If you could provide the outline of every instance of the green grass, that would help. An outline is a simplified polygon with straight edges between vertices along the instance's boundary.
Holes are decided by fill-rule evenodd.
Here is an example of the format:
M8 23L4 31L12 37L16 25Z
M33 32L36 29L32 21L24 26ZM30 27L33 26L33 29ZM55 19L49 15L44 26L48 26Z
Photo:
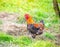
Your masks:
M46 40L47 41L41 40L40 40L36 41L38 40L32 41L32 39L26 36L15 37L10 35L8 35L4 33L0 33L0 42L10 42L8 43L12 42L10 43L18 45L21 47L56 47L56 46L53 42L51 43L50 41Z
M4 33L1 33L0 31L0 42L6 42L10 43L10 41L13 45L14 44L18 45L22 47L27 46L32 43L32 39L28 38L30 37L24 36L16 37L9 35L8 35Z
M0 43L2 41L3 42L7 41L8 42L13 41L14 38L12 36L8 35L4 34L6 33L1 33L0 31Z
M47 41L42 40L38 40L40 41L37 41L31 44L30 47L56 47L56 45L55 44L51 42L46 40Z
M54 35L55 34L48 33L50 32L46 32L43 34L46 38L54 40L56 39Z
M12 42L19 45L22 47L27 46L32 43L32 39L26 36L21 36L17 38Z

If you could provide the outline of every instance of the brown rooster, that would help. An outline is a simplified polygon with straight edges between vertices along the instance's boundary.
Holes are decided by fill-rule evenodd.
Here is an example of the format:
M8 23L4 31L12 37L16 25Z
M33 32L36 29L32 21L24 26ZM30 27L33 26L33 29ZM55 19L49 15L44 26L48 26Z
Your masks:
M25 18L27 23L27 28L30 33L31 33L33 38L35 38L37 34L38 35L39 35L43 33L44 27L44 21L42 20L41 19L40 23L35 23L35 22L29 14L25 14Z

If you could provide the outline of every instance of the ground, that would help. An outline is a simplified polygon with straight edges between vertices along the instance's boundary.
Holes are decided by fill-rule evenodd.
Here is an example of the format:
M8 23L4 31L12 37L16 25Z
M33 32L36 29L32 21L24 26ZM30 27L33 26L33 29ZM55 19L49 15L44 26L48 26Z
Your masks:
M12 40L14 40L15 38L19 38L20 36L24 36L27 37L27 40L26 41L28 41L28 42L24 42L24 37L22 38L23 43L31 43L31 40L33 40L33 44L34 44L34 41L35 43L41 43L37 41L41 41L42 40L42 43L46 43L44 41L46 41L46 40L50 42L55 43L55 45L58 45L59 46L60 45L60 34L59 34L60 32L59 32L59 28L60 28L59 24L53 24L48 28L48 27L45 27L46 29L44 29L44 33L43 34L36 37L35 39L34 39L31 37L31 34L28 32L26 24L23 23L22 25L21 23L19 24L19 23L16 23L16 21L19 21L17 20L18 16L15 17L15 14L14 15L10 13L2 12L2 13L0 13L1 16L3 16L3 17L0 17L1 20L2 20L2 23L0 27L0 32L4 32L2 33L3 34L3 33L6 33L7 36L5 36L5 35L3 36L4 39L9 35L16 37L13 39ZM20 43L20 42L18 42L18 40L16 42L15 41L13 43L12 42L10 43L8 42L8 44L7 44L8 46L7 47L10 47L10 45L12 45L12 47L15 47L16 46L16 47L19 47L18 45L14 44L13 43ZM6 46L6 42L5 43L3 43L4 41L9 41L9 40L4 40L0 45L2 47L2 46L4 47L4 46ZM29 37L31 40L28 40ZM2 38L2 36L0 36L0 38ZM26 45L26 44L22 44L22 45ZM14 18L14 20L12 20ZM10 39L10 37L8 37ZM35 42L36 40L37 42ZM48 44L50 44L48 43ZM38 45L36 44L36 45ZM11 16L10 16L11 15ZM9 16L10 16L10 17ZM14 16L14 17L13 16ZM56 29L57 28L57 29ZM1 34L0 34L1 35ZM5 38L4 37L5 37ZM12 37L13 38L13 37ZM21 39L20 40L21 40ZM29 41L30 41L30 42ZM22 42L21 42L22 43ZM27 45L28 45L28 44ZM32 45L32 44L31 44ZM46 44L47 45L47 44ZM4 45L4 46L3 46ZM35 45L34 46L35 46Z

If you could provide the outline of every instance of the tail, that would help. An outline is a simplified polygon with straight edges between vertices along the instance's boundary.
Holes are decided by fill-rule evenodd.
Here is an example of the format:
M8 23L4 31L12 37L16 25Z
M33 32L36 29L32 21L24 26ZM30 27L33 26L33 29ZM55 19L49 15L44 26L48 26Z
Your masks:
M40 20L40 24L41 22L44 26L44 20Z

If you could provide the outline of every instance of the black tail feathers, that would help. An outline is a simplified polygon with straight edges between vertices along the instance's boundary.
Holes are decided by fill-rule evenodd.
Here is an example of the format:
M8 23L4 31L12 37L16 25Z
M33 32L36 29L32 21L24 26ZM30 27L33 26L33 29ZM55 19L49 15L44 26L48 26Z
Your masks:
M44 26L44 20L40 20L40 23L43 23Z

